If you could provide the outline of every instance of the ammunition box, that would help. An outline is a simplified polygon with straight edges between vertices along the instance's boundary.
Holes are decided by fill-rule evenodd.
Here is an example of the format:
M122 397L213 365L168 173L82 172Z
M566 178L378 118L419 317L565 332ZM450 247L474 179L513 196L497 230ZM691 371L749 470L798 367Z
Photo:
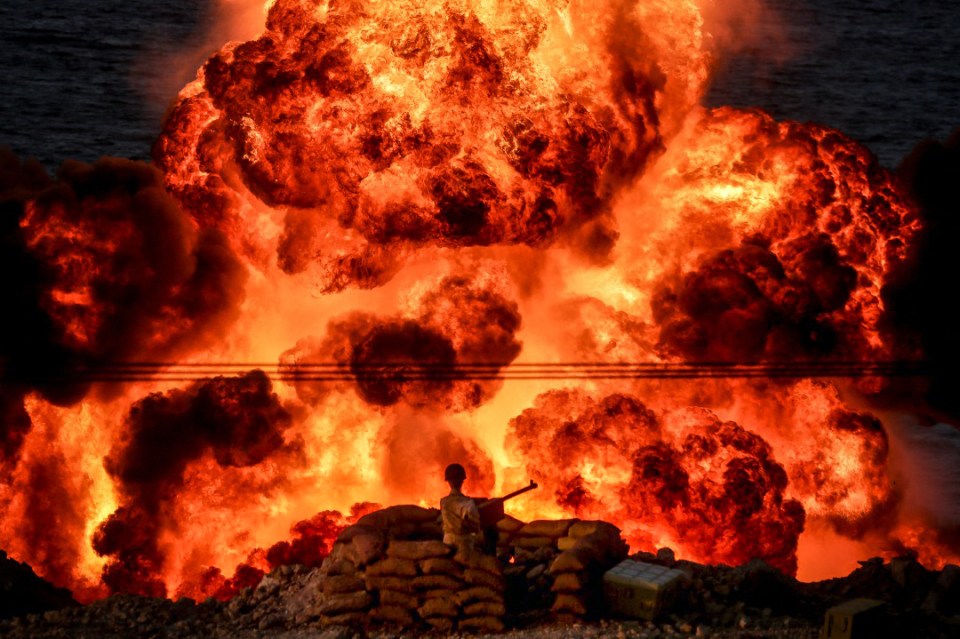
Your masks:
M649 620L653 620L674 601L681 585L687 579L686 574L679 570L632 560L625 560L604 574L603 581L604 597L610 612L621 616Z
M820 632L820 639L876 639L886 636L884 605L881 601L860 598L848 601L832 608L826 612L824 625Z

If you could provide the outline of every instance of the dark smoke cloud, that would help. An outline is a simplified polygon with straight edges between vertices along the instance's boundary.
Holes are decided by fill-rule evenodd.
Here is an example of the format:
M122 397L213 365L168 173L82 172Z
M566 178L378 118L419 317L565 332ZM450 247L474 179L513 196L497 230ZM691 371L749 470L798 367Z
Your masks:
M910 249L910 259L894 273L883 290L885 327L906 356L923 357L933 366L933 374L921 384L899 384L884 397L877 397L878 401L890 400L890 396L896 394L893 401L914 409L919 396L924 396L932 412L956 425L960 423L960 396L956 391L956 367L960 357L960 333L957 329L953 303L954 284L960 277L960 264L957 259L957 247L960 241L960 128L945 142L926 141L918 145L901 163L898 173L920 207L922 229Z
M0 482L4 482L14 466L17 459L25 437L32 427L32 421L24 406L22 394L6 389L0 389Z
M170 516L189 464L209 453L221 467L251 467L282 451L285 446L283 433L292 425L292 418L273 392L271 383L262 371L253 371L237 378L218 378L194 384L187 389L153 394L134 404L127 417L125 437L110 453L105 462L106 470L119 482L123 504L99 528L94 539L94 550L111 559L103 573L103 581L112 591L162 596L166 594L161 578L166 556L159 540L163 532L176 527Z
M857 318L847 316L842 312L857 282L857 272L842 260L827 235L809 234L780 245L776 254L764 238L750 238L736 248L720 251L704 261L695 271L662 282L653 301L654 318L660 326L660 345L666 353L697 361L754 362L760 360L788 361L828 356L853 357L867 348Z
M5 383L39 389L50 402L71 403L84 395L87 389L70 375L79 368L105 362L165 360L217 339L220 328L235 317L242 299L245 271L223 237L215 230L198 230L164 188L160 172L150 165L121 159L102 159L90 165L68 160L51 179L35 162L21 162L9 152L0 151L0 264L4 272L0 292L7 305L0 324L0 361L4 366Z
M402 403L417 408L474 409L490 399L499 388L499 381L457 378L469 376L463 367L469 365L490 365L489 372L495 373L518 356L522 347L516 336L522 323L517 304L478 278L457 275L444 278L419 301L415 317L380 317L358 312L329 322L325 339L304 339L280 357L285 373L304 376L294 382L299 396L304 402L319 403L332 391L353 387L363 400L375 406L387 407ZM333 361L342 373L350 373L353 383L317 382L306 378L312 371L301 364Z
M413 406L422 406L441 403L449 393L453 385L452 380L442 378L446 372L452 371L456 360L456 353L449 338L442 334L411 320L379 322L353 346L350 362L350 366L356 378L357 390L362 399L368 403L380 406L391 406L402 400ZM394 377L390 368L380 369L380 365L405 365L426 367L434 378L426 381L407 381L402 376Z
M0 362L3 366L4 386L16 385L26 390L46 372L68 370L77 364L78 357L64 342L64 331L44 306L46 294L56 283L55 271L28 247L22 224L25 216L25 204L31 197L54 188L54 183L36 161L22 162L6 148L0 148L0 254L0 267L4 276L0 279L0 295L5 301L5 311L0 314ZM46 387L46 396L53 401L68 402L83 394L84 389Z
M556 496L557 503L582 516L599 516L620 522L656 521L656 527L671 530L687 552L709 561L737 564L759 557L789 573L797 572L796 546L806 518L800 503L786 498L787 474L763 439L732 422L722 422L706 409L692 409L658 416L635 397L617 394L595 399L579 391L556 390L538 396L534 406L510 421L509 443L527 460L526 470ZM594 494L590 486L598 481L604 485ZM610 500L611 489L618 497Z

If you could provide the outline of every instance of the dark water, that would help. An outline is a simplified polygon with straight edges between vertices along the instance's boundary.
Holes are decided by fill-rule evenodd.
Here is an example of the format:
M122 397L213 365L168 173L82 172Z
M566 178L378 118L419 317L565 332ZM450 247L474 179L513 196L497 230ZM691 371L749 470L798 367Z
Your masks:
M763 19L754 44L732 59L717 79L709 98L709 103L762 107L777 117L820 122L844 131L873 150L886 166L894 166L918 141L930 137L942 140L960 125L960 2L929 0L765 0L779 19ZM778 56L785 57L782 62L772 62Z
M917 141L926 137L943 138L960 123L960 2L921 0L766 0L781 20L762 23L745 50L729 61L709 96L709 103L762 107L778 117L818 121L842 130L868 145L887 166L894 166ZM91 160L106 154L146 160L166 107L203 57L202 41L211 21L209 0L4 0L0 7L0 75L4 94L0 106L0 142L53 166L68 157Z
M3 97L0 103L0 143L14 149L18 154L34 156L51 167L68 158L91 160L107 155L147 160L153 140L157 137L164 110L176 95L176 87L193 77L179 61L178 52L197 50L210 19L205 0L3 0L0 4L0 74Z

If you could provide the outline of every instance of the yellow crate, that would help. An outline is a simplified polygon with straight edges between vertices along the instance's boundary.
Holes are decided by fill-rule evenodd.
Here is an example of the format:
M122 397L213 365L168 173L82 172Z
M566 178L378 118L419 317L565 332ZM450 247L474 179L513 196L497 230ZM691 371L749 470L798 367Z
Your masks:
M820 639L874 639L885 636L885 618L883 601L861 598L848 601L832 608L826 612L824 625L820 632Z
M672 603L681 584L687 578L684 572L653 564L631 560L625 560L604 574L603 581L604 595L609 611L614 614L627 617L651 620L655 618Z

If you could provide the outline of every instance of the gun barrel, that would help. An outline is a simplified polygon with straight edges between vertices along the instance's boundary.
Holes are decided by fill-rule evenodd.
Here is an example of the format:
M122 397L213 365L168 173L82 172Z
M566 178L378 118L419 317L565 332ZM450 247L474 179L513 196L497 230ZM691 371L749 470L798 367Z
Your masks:
M539 487L532 479L527 486L500 497L491 498L477 504L479 510L481 515L481 526L484 528L495 525L497 521L501 520L505 517L504 506L504 502L508 500L535 489Z

